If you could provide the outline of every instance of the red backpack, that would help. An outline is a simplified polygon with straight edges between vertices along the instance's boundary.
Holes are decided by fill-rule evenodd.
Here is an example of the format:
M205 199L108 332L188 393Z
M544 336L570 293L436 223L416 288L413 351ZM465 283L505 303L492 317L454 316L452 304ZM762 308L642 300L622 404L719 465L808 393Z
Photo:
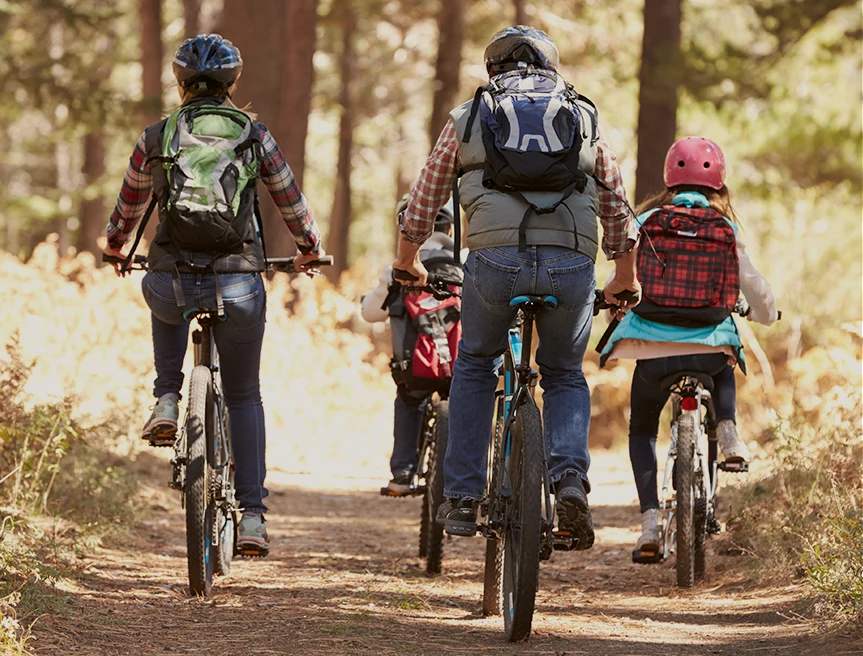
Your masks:
M396 385L405 385L409 391L431 390L448 391L453 374L453 367L462 333L461 322L461 296L456 296L437 301L431 293L408 294L402 289L395 292L385 305L390 313L393 346L392 373ZM428 270L444 274L449 278L461 280L463 276L460 266L455 265L451 250L421 251L421 259Z
M642 286L642 301L633 310L639 317L660 323L686 327L700 327L717 325L729 317L740 295L739 261L734 230L729 222L714 209L665 206L650 215L641 226L642 236L637 262L638 276Z

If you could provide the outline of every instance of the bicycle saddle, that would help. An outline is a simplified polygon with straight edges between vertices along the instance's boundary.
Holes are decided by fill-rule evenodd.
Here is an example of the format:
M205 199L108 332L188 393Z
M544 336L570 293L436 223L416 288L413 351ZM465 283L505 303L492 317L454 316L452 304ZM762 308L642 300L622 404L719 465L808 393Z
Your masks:
M669 390L673 388L685 377L691 377L697 379L705 390L710 391L714 389L713 379L710 375L703 372L691 371L684 370L669 375L662 379L659 386L664 390Z
M546 296L530 295L522 295L511 299L509 304L511 308L518 308L536 312L542 310L553 310L557 308L559 303L556 297L550 295Z

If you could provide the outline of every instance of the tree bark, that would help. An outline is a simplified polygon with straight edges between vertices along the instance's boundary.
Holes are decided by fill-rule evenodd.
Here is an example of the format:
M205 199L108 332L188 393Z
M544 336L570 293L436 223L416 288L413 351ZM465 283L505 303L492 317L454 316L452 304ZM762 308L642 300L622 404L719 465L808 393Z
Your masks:
M515 25L527 25L526 6L525 0L514 0L515 10Z
M240 48L244 61L244 70L235 98L240 106L250 103L251 108L266 125L279 145L298 182L302 181L304 150L313 81L312 59L315 48L315 30L318 0L255 0L225 0L218 31ZM275 206L264 198L266 191L261 186L261 212L269 256L287 256L297 251L292 238Z
M429 126L430 143L435 143L448 118L448 114L455 105L460 85L460 68L465 29L464 4L462 0L442 0L437 19L439 36L439 42L436 66L432 115Z
M663 178L664 159L668 148L674 141L677 127L676 118L679 82L681 29L681 0L645 0L644 13L644 29L641 67L639 77L639 108L637 134L638 149L635 198L638 203L649 194L664 187Z
M87 192L81 203L79 215L80 225L78 243L77 247L79 251L89 251L97 256L100 251L97 241L100 236L104 234L108 216L105 209L105 199L101 193L93 193L91 187L98 184L105 172L105 137L103 131L99 130L86 135L83 140L83 158L82 173Z
M325 270L329 279L336 283L349 264L350 229L352 216L351 209L351 178L354 120L354 97L353 90L355 71L354 39L357 27L357 17L351 0L344 0L337 8L342 30L342 51L340 57L340 67L341 87L339 97L341 110L337 172L333 203L326 246L327 252L334 257L334 265Z
M184 20L184 35L186 39L193 38L199 34L199 20L202 0L183 0Z
M161 8L161 0L139 0L141 48L142 82L142 110L141 117L142 127L158 122L161 118L162 108L162 84L161 80L163 56Z

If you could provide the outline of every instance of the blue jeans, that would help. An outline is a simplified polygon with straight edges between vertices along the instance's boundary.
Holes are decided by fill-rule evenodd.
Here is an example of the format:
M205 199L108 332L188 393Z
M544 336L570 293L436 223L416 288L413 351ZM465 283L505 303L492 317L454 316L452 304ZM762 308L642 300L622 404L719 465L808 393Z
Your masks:
M424 410L430 394L423 392L411 392L399 387L394 405L394 443L390 466L393 478L403 475L414 475L417 466L419 438Z
M223 274L219 276L227 320L213 323L213 333L220 360L220 368L225 402L229 410L231 435L235 465L236 496L239 507L246 511L263 512L267 510L263 502L268 493L263 483L266 475L265 450L266 444L264 414L260 392L259 370L265 322L266 294L261 275L254 273L240 274ZM166 393L180 393L183 385L182 367L188 340L189 326L175 300L170 273L148 272L142 282L144 297L152 313L152 329L156 374L154 394L157 398ZM212 274L180 274L187 308L216 308L215 279Z
M662 379L673 373L685 370L705 372L713 377L714 385L712 397L717 422L727 419L734 420L736 411L736 390L733 369L727 362L727 355L720 353L705 353L644 360L638 360L633 376L630 401L631 409L629 436L630 458L639 498L641 512L659 507L657 489L657 465L655 448L661 412L671 393L659 387Z
M561 303L556 310L543 312L536 316L536 329L539 341L536 359L542 377L544 430L547 443L551 480L555 483L569 473L580 475L589 491L587 476L590 461L587 442L590 416L590 393L582 371L582 362L590 331L594 285L594 264L588 257L566 248L541 246L519 253L517 247L490 248L471 252L465 264L462 317L463 336L459 348L450 395L450 435L445 462L445 495L450 498L482 499L486 484L487 451L492 430L495 390L498 383L495 360L505 351L507 334L516 312L508 304L514 296L525 294L554 295Z

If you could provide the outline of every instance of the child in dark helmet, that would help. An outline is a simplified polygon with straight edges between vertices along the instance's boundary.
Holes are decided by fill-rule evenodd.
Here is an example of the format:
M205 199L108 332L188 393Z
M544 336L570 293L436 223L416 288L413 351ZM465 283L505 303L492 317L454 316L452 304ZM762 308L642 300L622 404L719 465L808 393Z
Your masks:
M223 308L223 321L214 322L213 333L219 351L224 397L229 413L235 466L236 500L243 514L238 530L237 547L244 553L268 554L269 544L265 523L265 430L259 378L266 301L262 275L265 265L258 220L254 213L256 177L262 179L301 252L294 263L298 270L323 254L320 232L280 150L267 128L236 108L230 100L244 66L238 49L217 34L197 36L182 43L172 62L182 104L168 119L147 128L133 151L116 206L108 222L106 254L124 258L123 247L145 213L152 194L156 198L159 224L148 254L149 270L142 282L144 297L152 312L152 328L156 376L154 394L157 400L141 436L155 445L172 445L178 428L178 403L183 382L182 368L190 326L183 313L186 308ZM242 157L240 178L228 176L229 167L206 169L207 162L226 162ZM231 139L243 140L235 148L219 150L214 144L229 143ZM188 153L208 150L208 157L189 158ZM176 148L175 158L166 157L165 148ZM210 227L221 226L215 235Z
M424 407L430 395L429 390L413 390L405 383L397 384L397 394L394 405L394 443L390 464L392 478L386 487L394 495L403 495L411 492L417 467L418 444ZM453 216L449 206L443 206L435 217L433 233L423 245L419 254L421 260L427 262L430 257L437 257L442 251L452 257L455 246L452 236ZM362 317L369 322L382 322L390 318L390 313L384 306L393 284L392 265L385 266L376 288L363 297L361 307ZM397 212L401 212L407 205L407 194L398 205ZM406 316L398 320L407 320Z

